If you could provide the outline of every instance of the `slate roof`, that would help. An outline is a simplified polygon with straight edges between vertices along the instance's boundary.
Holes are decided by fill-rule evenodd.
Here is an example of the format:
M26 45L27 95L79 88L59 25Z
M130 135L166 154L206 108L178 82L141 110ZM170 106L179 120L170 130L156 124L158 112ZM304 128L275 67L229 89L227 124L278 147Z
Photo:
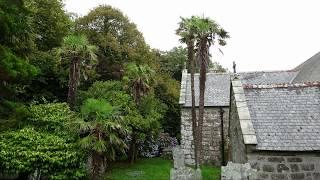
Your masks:
M230 82L231 74L225 73L207 73L206 87L205 94L205 106L229 106L230 94ZM285 83L289 83L297 75L297 71L271 71L269 72L248 72L238 73L243 84L264 84ZM191 84L190 73L185 77L187 78L182 78L181 90L180 95L181 95L180 100L180 104L185 107L191 107ZM199 75L197 72L195 75L195 90L196 106L198 106L199 90Z
M238 73L238 74L240 77L242 83L245 84L274 84L289 83L295 78L298 73L298 71L262 71L258 72L248 72Z
M230 75L226 73L207 73L206 85L205 94L205 106L229 106L230 92ZM185 88L185 93L180 94L184 97L180 97L180 104L185 107L191 107L191 78L189 73L186 78L186 83L183 83L181 89ZM197 107L199 104L199 74L197 73L194 78L195 82L195 101ZM185 99L182 102L181 99Z
M294 70L299 71L299 72L295 78L294 77L293 83L309 82L314 81L320 81L320 52L319 52L303 63L295 68Z
M250 86L244 86L244 92L252 123L256 133L258 143L256 147L259 150L295 151L307 151L320 150L320 83L315 82L310 84L293 84Z

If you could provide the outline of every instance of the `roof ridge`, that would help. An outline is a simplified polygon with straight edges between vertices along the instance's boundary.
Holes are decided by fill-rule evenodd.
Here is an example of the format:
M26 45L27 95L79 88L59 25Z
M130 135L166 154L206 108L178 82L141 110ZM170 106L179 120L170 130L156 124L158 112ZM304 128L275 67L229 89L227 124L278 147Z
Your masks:
M252 71L238 72L237 74L252 73L275 73L280 72L278 73L283 72L297 72L300 70L291 69L293 70L271 70L257 71Z
M289 83L271 84L260 85L256 84L242 84L243 88L248 89L263 89L280 88L290 88L288 87L294 88L311 87L320 87L320 81L313 81L313 82L295 83Z

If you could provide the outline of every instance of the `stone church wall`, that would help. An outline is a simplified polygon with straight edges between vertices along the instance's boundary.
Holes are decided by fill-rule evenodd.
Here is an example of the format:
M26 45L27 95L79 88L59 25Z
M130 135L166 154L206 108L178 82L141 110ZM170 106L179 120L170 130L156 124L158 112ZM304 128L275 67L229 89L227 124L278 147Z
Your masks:
M252 167L252 168L257 169L258 173L258 179L265 180L320 180L320 153L311 153L303 152L299 153L279 152L256 152L254 153L248 153L248 160Z
M204 117L203 132L203 138L202 145L203 151L202 163L218 166L220 166L222 162L222 153L221 151L222 147L221 128L220 111L220 107L205 107ZM183 150L185 155L185 159L186 163L191 165L194 164L194 147L192 131L192 127L191 108L182 108L181 113L181 147ZM228 145L228 130L229 108L223 106L224 114L223 112L224 134L224 138L225 142L224 144L226 153ZM197 111L198 114L198 108Z

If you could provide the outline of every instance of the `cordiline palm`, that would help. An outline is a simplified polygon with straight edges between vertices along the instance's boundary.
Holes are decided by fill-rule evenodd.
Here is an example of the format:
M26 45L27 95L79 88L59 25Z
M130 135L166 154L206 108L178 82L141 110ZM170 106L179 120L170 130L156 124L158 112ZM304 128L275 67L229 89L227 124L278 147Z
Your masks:
M129 89L137 106L139 106L141 101L141 98L145 95L150 91L153 80L154 71L148 66L144 65L138 65L130 63L126 66L125 71L125 75L123 79L126 85L126 88ZM131 137L131 142L130 144L128 157L130 162L133 163L136 161L137 157L137 149L136 145L137 137L137 133L139 130L139 128L134 126L135 125L131 125L132 132Z
M67 60L69 64L69 69L68 96L67 101L70 107L74 108L75 103L75 99L77 91L77 88L80 82L81 71L86 79L86 70L91 69L93 65L97 63L97 58L95 53L97 50L97 46L90 45L86 37L82 35L69 35L64 38L63 42L62 47L58 49L58 55L63 59Z
M193 140L194 144L195 166L197 168L199 168L199 162L197 156L198 152L197 154L199 148L197 142L197 120L196 116L195 99L194 81L195 65L194 55L195 49L194 51L195 37L195 33L192 22L192 19L188 18L181 18L181 22L179 23L179 27L176 31L176 34L180 36L180 41L187 44L188 54L188 61L190 70L191 78L191 87L192 107L192 124Z
M72 123L73 128L77 130L81 137L80 141L80 145L88 154L88 164L90 175L90 179L101 179L104 172L107 166L107 163L114 160L117 153L125 153L127 147L124 141L128 131L125 126L121 124L119 112L113 107L104 100L92 99L87 99L81 107L81 111L82 119L77 120L76 122Z
M210 57L209 50L210 46L215 44L216 42L222 46L226 45L225 39L229 38L228 33L216 23L216 22L209 18L199 17L193 16L191 19L191 23L195 32L195 36L197 52L197 60L200 66L199 89L200 92L199 97L199 111L198 134L198 139L199 137L198 144L199 148L198 155L199 161L202 154L202 133L204 110L204 98L205 90L206 74L207 68L209 64L209 55Z

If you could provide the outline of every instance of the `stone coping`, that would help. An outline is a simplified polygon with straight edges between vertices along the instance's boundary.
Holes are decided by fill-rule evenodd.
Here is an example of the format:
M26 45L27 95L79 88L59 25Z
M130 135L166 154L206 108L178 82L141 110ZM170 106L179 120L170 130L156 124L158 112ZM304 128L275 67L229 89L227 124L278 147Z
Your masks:
M186 92L187 86L186 88L187 84L187 76L188 74L186 69L185 68L182 72L181 86L180 93L179 103L180 105L185 104L186 100Z
M240 80L241 79L234 78L236 79L232 80L232 86L235 99L236 106L239 118L240 124L241 129L244 141L244 144L249 145L256 145L257 143L257 139L253 125L251 119L248 107L246 101L243 86Z

